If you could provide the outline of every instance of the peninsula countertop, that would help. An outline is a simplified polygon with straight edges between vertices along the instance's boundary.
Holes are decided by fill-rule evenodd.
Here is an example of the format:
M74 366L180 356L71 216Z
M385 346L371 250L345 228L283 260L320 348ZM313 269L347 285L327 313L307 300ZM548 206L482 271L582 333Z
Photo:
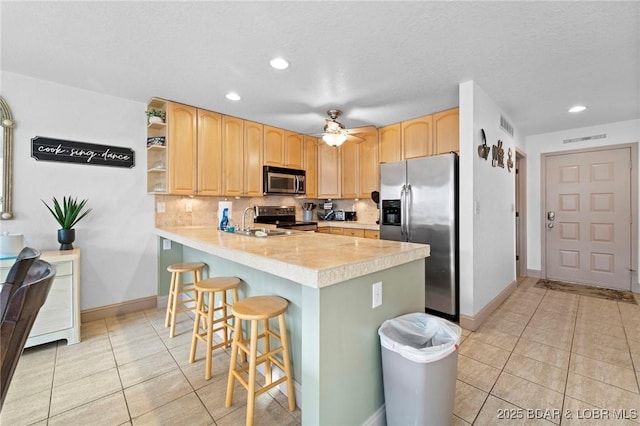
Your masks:
M308 232L302 232L292 235L261 238L222 232L212 226L178 226L174 227L155 227L156 235L192 248L266 272L314 288L321 288L430 256L430 245L343 236L338 236Z

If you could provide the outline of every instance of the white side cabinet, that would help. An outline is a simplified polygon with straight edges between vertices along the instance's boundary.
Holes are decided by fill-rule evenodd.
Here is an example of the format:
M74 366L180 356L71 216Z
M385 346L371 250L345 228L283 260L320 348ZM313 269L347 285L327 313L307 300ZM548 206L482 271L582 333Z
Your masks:
M43 251L40 258L52 264L56 269L56 274L49 294L37 317L25 346L28 347L62 339L66 339L68 344L79 343L81 338L80 305L80 249L62 251ZM0 282L4 282L9 270L16 259L0 260Z

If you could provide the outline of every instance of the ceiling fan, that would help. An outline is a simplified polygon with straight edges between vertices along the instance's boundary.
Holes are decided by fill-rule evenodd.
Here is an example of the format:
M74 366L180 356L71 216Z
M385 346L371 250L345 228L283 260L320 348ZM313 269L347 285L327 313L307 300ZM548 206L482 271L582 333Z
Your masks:
M330 146L341 146L345 141L349 140L360 143L365 138L358 136L361 134L377 130L374 126L368 126L348 129L341 123L336 120L342 113L342 111L335 109L331 109L327 111L329 119L325 119L326 123L322 134L322 139Z

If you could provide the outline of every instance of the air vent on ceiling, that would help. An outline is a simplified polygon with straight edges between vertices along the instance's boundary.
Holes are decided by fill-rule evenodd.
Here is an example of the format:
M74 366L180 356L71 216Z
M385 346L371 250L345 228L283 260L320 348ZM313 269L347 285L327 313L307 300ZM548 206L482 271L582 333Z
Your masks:
M509 123L505 117L501 115L500 118L500 128L513 137L514 135L514 131L513 126Z
M567 139L563 140L563 143L571 143L585 141L606 138L606 134L597 134L599 135L594 135L590 136Z

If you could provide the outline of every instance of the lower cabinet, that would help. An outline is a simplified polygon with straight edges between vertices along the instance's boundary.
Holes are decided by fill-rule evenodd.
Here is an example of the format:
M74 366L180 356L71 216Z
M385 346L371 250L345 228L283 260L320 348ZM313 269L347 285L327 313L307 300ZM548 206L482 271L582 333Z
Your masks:
M358 228L351 228L332 226L330 227L319 227L317 232L320 233L357 237L361 237L375 239L379 239L379 230L374 230Z
M81 338L80 305L80 249L74 249L66 251L43 251L40 258L52 264L56 269L56 274L49 294L38 314L27 341L24 347L29 347L66 338L68 344L79 343ZM0 278L3 282L15 260L11 259L0 260Z

